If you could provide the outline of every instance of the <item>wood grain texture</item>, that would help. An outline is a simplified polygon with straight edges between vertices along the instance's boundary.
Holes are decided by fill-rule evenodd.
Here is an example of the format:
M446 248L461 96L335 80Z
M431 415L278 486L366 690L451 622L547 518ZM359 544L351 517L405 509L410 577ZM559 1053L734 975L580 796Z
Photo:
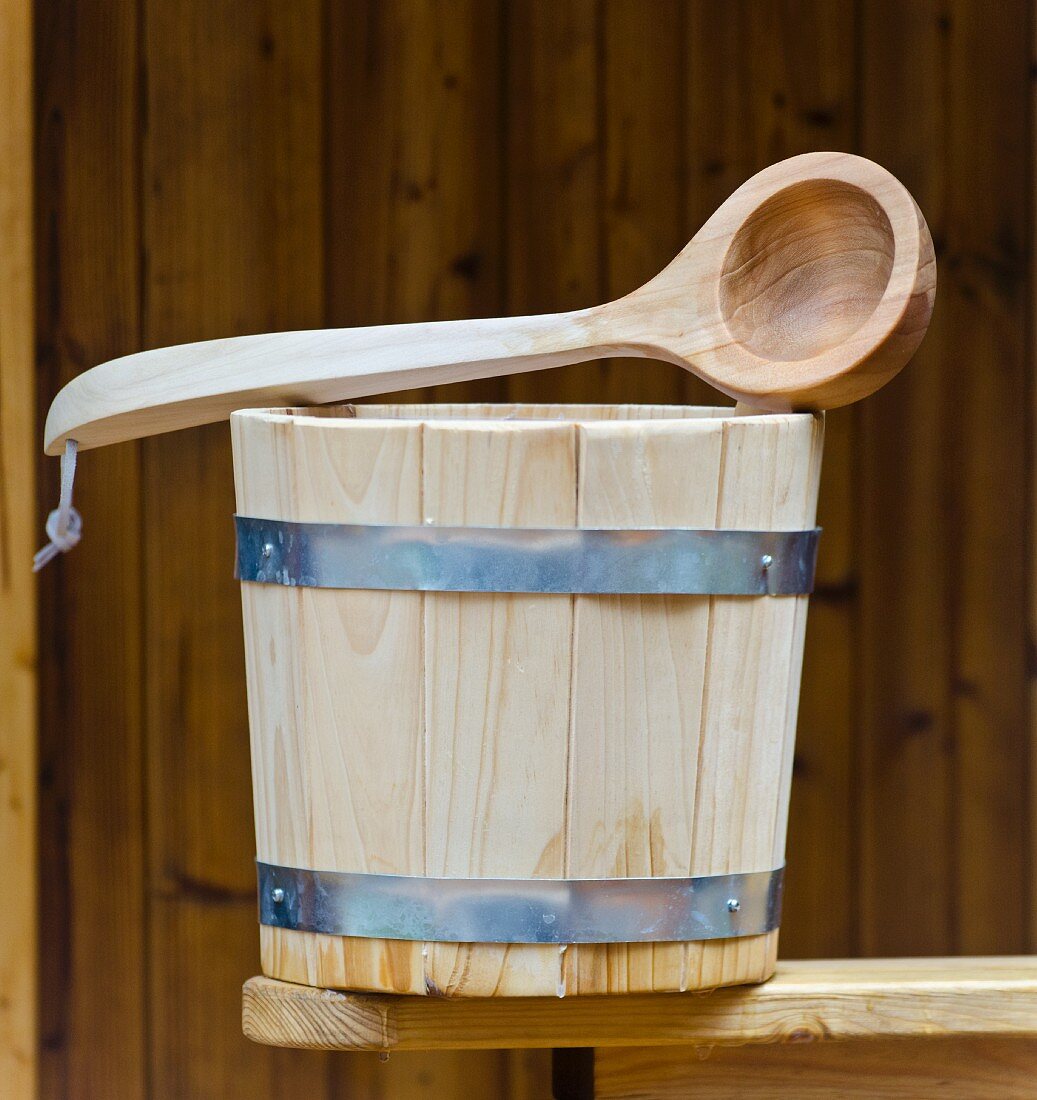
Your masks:
M676 254L693 229L685 219L684 198L686 160L683 131L684 33L686 6L682 0L655 0L649 20L639 0L614 0L601 6L597 63L598 126L600 133L599 197L595 209L600 219L602 295L617 298L643 284ZM642 359L617 359L573 369L573 375L591 380L603 400L680 402L688 399L689 383L698 381L664 363Z
M297 51L304 85L316 81L315 138L282 140L281 98L257 93L243 73L283 71L285 42L276 11L265 2L201 29L194 18L161 20L158 42L143 33L137 3L98 6L63 0L36 6L37 425L59 386L94 362L161 342L294 324L347 325L570 308L619 293L670 232L673 158L683 158L684 240L740 180L770 160L806 148L848 148L879 160L908 185L932 222L945 284L929 336L904 375L863 405L858 436L829 416L819 519L825 528L808 632L782 952L809 955L1032 948L1014 868L1033 857L1020 815L1033 817L1033 791L1020 795L1032 703L1012 726L1032 678L1021 665L1019 562L1031 523L1033 478L1019 421L1032 434L1032 349L1018 297L1032 298L1032 260L1018 210L1034 145L1028 68L1034 4L985 5L982 35L974 13L955 2L680 0L685 35L674 45L667 2L638 26L625 3L539 5L535 59L526 4L431 6L321 0L321 47ZM142 847L150 814L162 833L180 796L180 771L170 773L144 811L141 718L143 660L140 526L150 510L154 534L169 535L154 482L141 494L137 446L102 449L83 458L76 495L87 521L84 544L41 577L41 938L42 1093L47 1096L143 1096L147 1081L148 980ZM192 1024L162 1031L166 1066L237 1049L230 987L258 965L251 912L231 950L252 969L226 976L219 937L194 949L229 1000L198 1008L199 980L163 986L162 1021L184 1009ZM642 361L624 384L592 362L518 380L538 402L666 397L679 368ZM422 1088L418 1053L408 1067L363 1053L325 1065L316 1094L397 1095ZM229 462L211 476L221 501L201 517L223 531L221 549L192 560L227 586L204 629L232 650L241 620L229 573ZM150 112L181 171L202 182L169 203L141 163ZM242 709L228 718L206 714L218 775L245 775ZM179 272L153 253L137 222L145 205L168 254L182 238L194 259ZM428 1067L434 1079L486 1081L469 1053ZM258 1098L284 1089L283 1062L243 1077ZM958 538L989 573L959 592ZM450 400L504 398L509 382L461 384ZM38 480L38 520L54 505L57 471L47 461ZM139 310L179 315L145 340ZM324 209L300 219L287 195L296 186ZM684 374L682 400L711 401L704 383ZM247 792L232 784L234 831L249 812ZM142 77L151 63L187 79L151 85ZM251 888L249 851L242 847L235 888ZM675 119L664 99L675 80L687 88ZM170 458L162 484L195 476ZM1005 580L987 608L975 584ZM1014 884L990 890L986 859ZM1001 668L1003 696L988 709L989 683ZM668 60L637 77L647 48ZM212 88L247 87L229 106ZM117 910L117 938L94 917Z
M259 857L265 862L318 869L465 877L592 877L714 874L774 869L782 864L805 598L579 597L527 594L365 593L243 585ZM667 526L802 529L814 524L822 422L809 416L713 416L715 410L597 406L432 406L243 412L233 417L239 512L298 521L549 527ZM353 940L263 928L264 970L279 979L338 987L457 996L537 996L701 988L764 979L773 971L777 935L693 945L584 947L414 944Z
M564 877L573 625L573 598L551 594L428 593L425 597L424 675L426 690L426 874L453 877ZM424 520L435 525L573 527L576 521L577 434L572 423L485 421L469 424L432 419L426 424L423 455ZM429 992L441 995L547 995L564 992L564 949L552 945L430 944L426 974Z
M563 0L550 4L519 0L508 4L505 29L508 52L505 123L507 187L506 191L505 312L538 313L560 309L576 309L603 298L600 181L602 168L599 51L602 6L591 0ZM577 401L596 395L601 365L572 363L542 377L516 375L505 380L507 400L526 403L544 399L546 378L552 401Z
M13 1094L32 1100L38 1095L37 907L39 902L37 859L37 742L36 593L24 570L36 538L33 422L34 392L32 181L32 7L21 0L6 0L0 7L0 70L6 74L0 96L0 320L0 623L0 764L0 874L7 883L16 885L0 920L0 1079Z
M303 867L348 867L376 873L423 874L425 865L424 688L420 674L401 678L400 667L421 668L424 602L420 594L280 589L276 586L244 585L242 589L257 831L256 854L263 861ZM238 510L244 514L280 516L302 522L421 523L421 422L353 424L349 431L323 430L289 416L233 418ZM315 985L338 984L415 993L425 991L421 945L341 938L261 928L264 965L269 971ZM370 762L361 772L356 758Z
M948 359L947 310L935 310L932 330L911 371L862 410L863 431L860 458L861 542L861 680L858 706L861 720L860 947L865 954L950 952L956 949L956 915L959 901L953 836L955 817L955 746L953 651L957 617L951 543L955 536L958 489L949 485L947 435L952 414L946 402ZM945 137L950 123L943 94L946 66L938 5L868 2L863 9L862 83L867 90L861 140L880 157L896 157L932 214L936 238L944 241L948 225ZM905 98L914 103L920 125L914 140L907 140L891 122L900 116ZM900 30L895 42L886 31L892 18ZM916 60L908 69L901 64L905 50ZM888 921L891 905L904 917Z
M712 602L708 597L576 597L575 606L567 877L679 875L719 873L721 864L701 847L710 828L727 829L734 804L718 792L722 773L746 775L746 761L721 748L717 769L703 769L715 739L730 740L731 726L711 724L706 716L708 693L728 690L719 681L724 673L712 650ZM586 424L580 431L579 525L589 527L724 526L722 494L746 490L723 484L727 440L736 429L730 419L701 422ZM750 977L765 978L773 965L771 936L754 943L580 946L573 950L571 992L630 992L720 985ZM771 853L736 845L738 870L774 866ZM750 525L768 525L759 497L747 505L755 515ZM704 788L710 821L695 819L695 810ZM773 735L782 738L785 715Z
M261 1093L286 1073L300 1091L321 1094L328 1068L319 1060L257 1058L232 1025L238 1009L234 988L255 967L255 892L246 704L241 637L233 623L240 618L240 597L231 575L233 493L228 433L226 427L156 440L143 448L144 550L148 820L148 983L155 996L149 1010L149 1089L157 1095L207 1097ZM149 345L261 327L318 324L323 306L320 75L312 60L320 54L321 8L314 0L287 6L146 0L143 14L148 122L143 139L144 341Z
M1025 0L1013 0L993 29L965 2L953 6L946 49L951 82L946 154L947 203L954 220L946 240L953 314L945 332L944 362L954 361L961 400L951 408L943 431L957 441L946 471L956 490L950 561L954 611L951 682L956 765L951 794L956 813L951 832L956 874L956 950L965 954L1010 951L1027 936L1027 900L1023 890L1000 910L986 903L1003 882L1023 881L1034 872L1026 846L1027 790L1021 760L1026 753L1029 698L1024 681L1033 674L1024 592L1032 572L1032 559L1018 528L1005 527L1005 515L1025 516L1028 505L1026 478L1015 465L1032 438L1023 396L1032 383L1026 325L1032 309L1026 266L1033 201L1026 146L1034 131L1013 107L1031 91L1031 46L1016 30L1034 18ZM1007 177L1003 186L990 190L981 163L997 156ZM958 73L983 81L983 98L969 96ZM997 373L968 371L968 362L997 364ZM984 56L979 72L973 58Z
M40 575L40 923L41 1053L41 1094L48 1097L141 1099L147 1090L147 984L143 694L141 498L140 446L131 444L98 451L80 464L74 502L84 517L85 537L72 558L59 559ZM36 130L36 312L38 427L52 392L96 360L129 352L142 346L139 130L140 22L136 4L120 4L99 20L97 10L64 1L37 9L35 92ZM39 473L38 525L58 498L58 472L49 461ZM97 989L111 983L103 1012L98 1010Z
M737 180L777 158L817 148L853 149L855 136L854 6L818 0L793 6L781 0L752 0L723 4L692 2L686 6L688 219L693 226L709 215ZM782 952L789 957L833 957L853 952L855 939L853 766L856 752L854 690L857 607L854 598L856 534L855 489L856 409L832 411L825 420L825 458L821 479L819 515L824 528L807 635L795 761L796 779L792 804Z
M1037 1064L1037 1041L986 1039L922 1039L912 1042L893 1041L797 1046L755 1046L738 1049L677 1049L664 1051L614 1050L596 1052L593 1096L618 1100L710 1097L726 1100L768 1100L778 1095L812 1098L848 1097L858 1100L914 1100L925 1095L958 1100L1026 1100L1033 1095L1033 1079Z
M1037 1039L1037 965L1031 957L801 961L781 962L774 979L762 985L695 994L634 994L624 997L457 999L449 1001L401 996L339 993L283 983L261 977L249 979L244 988L243 1025L251 1040L310 1049L466 1049L501 1047L644 1047L677 1045L738 1046L748 1043L802 1043L817 1040L1002 1037Z
M931 337L910 374L868 406L862 460L863 662L862 945L869 953L1016 950L1026 942L1026 899L1012 890L999 907L988 904L1001 882L1025 880L1027 795L1020 767L1028 709L1026 654L1031 643L1020 593L1026 586L1027 559L1019 524L1028 504L1016 464L1028 430L1021 396L1031 383L1019 318L1027 310L1023 253L1030 199L1025 181L1026 126L1009 105L1022 95L1030 46L1011 29L1025 19L1024 4L1004 9L1004 18L986 32L967 6L865 4L864 147L901 169L933 216L948 288ZM977 165L995 154L1007 174L1005 186L990 191ZM909 100L920 123L913 141L894 123ZM976 100L958 82L966 68L984 91ZM905 919L890 923L887 913L895 904ZM950 384L961 397L949 402ZM891 38L890 20L901 30Z
M326 149L326 322L333 325L369 325L488 316L500 311L504 257L503 97L505 77L502 5L496 0L392 0L374 5L362 0L344 0L326 5L326 102L328 134L335 136ZM468 399L504 396L504 381L489 380L466 387ZM423 394L406 392L398 400L411 400Z

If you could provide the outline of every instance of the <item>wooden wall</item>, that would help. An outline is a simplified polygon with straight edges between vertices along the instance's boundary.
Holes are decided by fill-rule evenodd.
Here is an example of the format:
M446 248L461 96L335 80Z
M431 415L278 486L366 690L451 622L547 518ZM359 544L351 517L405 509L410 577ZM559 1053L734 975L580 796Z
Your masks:
M627 291L662 266L737 183L770 161L808 149L853 149L884 163L915 192L936 238L941 283L932 330L914 365L876 398L831 416L821 508L825 533L808 634L782 947L787 956L1021 952L1037 947L1031 835L1037 808L1030 781L1033 652L1029 541L1033 508L1032 5L1025 0L651 0L48 0L36 3L37 415L65 380L96 362L144 347L256 331L566 309ZM240 1038L239 985L258 969L249 770L238 593L233 581L229 431L218 426L86 454L76 492L87 530L82 547L47 572L40 587L42 1083L45 1097L331 1097L544 1095L544 1055L334 1056L272 1052ZM705 387L668 365L620 361L435 391L436 398L703 401ZM40 462L40 521L56 495L56 463Z
M4 903L0 911L0 1081L11 1096L34 1096L37 1084L37 1008L35 962L37 944L36 753L36 604L28 568L36 537L34 458L38 443L33 415L35 380L33 350L32 203L32 31L30 6L22 0L0 0L0 129L0 444L0 882L4 887Z

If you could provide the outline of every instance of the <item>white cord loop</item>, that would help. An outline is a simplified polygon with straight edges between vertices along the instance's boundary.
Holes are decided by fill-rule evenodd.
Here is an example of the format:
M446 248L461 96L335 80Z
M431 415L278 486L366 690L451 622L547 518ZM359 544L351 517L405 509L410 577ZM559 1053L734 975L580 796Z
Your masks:
M82 526L81 516L72 505L72 497L77 455L77 442L70 439L66 441L65 451L61 458L61 478L59 504L58 508L50 512L44 527L50 541L35 554L33 561L33 571L38 572L60 553L66 552L78 544L81 538Z

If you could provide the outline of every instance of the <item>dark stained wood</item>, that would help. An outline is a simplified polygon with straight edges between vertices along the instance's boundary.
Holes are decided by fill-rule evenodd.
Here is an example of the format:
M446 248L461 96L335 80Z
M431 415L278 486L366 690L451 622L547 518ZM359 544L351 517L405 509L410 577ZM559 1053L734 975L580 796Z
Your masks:
M328 324L345 326L489 316L500 311L503 270L503 121L504 71L500 5L482 0L391 0L381 4L344 0L329 6L327 31L326 216ZM505 394L503 380L399 394L395 400L492 400Z
M688 5L688 201L692 225L698 226L745 179L773 161L813 149L853 150L855 139L854 86L855 62L853 6L768 0L716 5L705 0ZM857 410L851 407L828 414L818 518L824 529L817 571L817 590L810 607L796 753L796 779L790 815L787 883L781 947L787 957L832 957L853 952L855 920L852 775L854 744L853 686L856 644L854 451L857 444ZM691 378L687 386L694 400L711 400L707 389Z
M900 174L927 212L936 239L940 279L933 329L909 370L865 408L866 430L862 454L864 635L862 649L862 946L871 954L1006 951L1025 946L1025 893L1003 885L1025 879L1027 698L1026 547L1027 479L1020 464L1028 435L1026 321L1029 125L1014 106L1025 97L1029 46L1018 30L1027 21L1026 4L1004 5L994 23L976 19L968 5L867 3L864 10L864 150Z
M586 306L603 300L601 97L600 56L603 6L592 0L562 0L547 4L534 0L515 0L507 6L508 87L506 183L507 268L504 312L516 314L549 312ZM505 381L508 400L593 400L606 368L598 361L530 375L517 375Z
M953 523L950 540L953 658L951 688L954 725L953 826L948 835L955 863L956 934L954 950L961 953L1008 952L1027 947L1027 898L1024 889L1004 891L1005 883L1022 883L1034 872L1027 848L1028 797L1025 761L1032 736L1027 678L1030 645L1025 594L1033 566L1026 536L1031 499L1023 461L1032 433L1027 398L1033 382L1027 326L1033 299L1028 237L1034 202L1031 168L1032 119L1021 107L1033 85L1032 44L1020 30L1033 24L1027 0L1003 2L994 23L973 5L958 1L947 8L947 226L943 284L948 318L942 380L955 396L942 427L947 465ZM991 186L990 167L996 164L999 182Z
M340 325L374 324L493 315L501 310L503 270L503 111L504 83L502 16L497 3L393 0L378 5L350 0L329 8L326 41L326 192L327 324ZM338 1056L332 1066L333 1095L369 1098L450 1096L463 1087L473 1095L499 1093L521 1100L526 1060L493 1051L472 1057L447 1051L434 1056L394 1057L384 1065L363 1053ZM393 400L503 400L505 379L398 393Z
M660 271L684 246L692 234L687 229L683 202L685 158L683 144L684 102L684 4L661 0L652 5L652 18L647 20L640 0L615 0L603 6L600 85L604 183L598 211L602 223L602 299L614 299L632 291ZM592 368L602 377L595 389L603 401L683 402L686 372L672 365L641 359L615 359Z
M85 539L72 558L56 560L40 578L40 872L41 1094L52 1098L144 1097L147 1072L142 695L140 458L138 445L128 443L84 458L74 500L84 517ZM39 425L51 397L71 376L97 362L140 347L140 179L136 155L140 128L138 22L135 4L115 5L100 19L96 8L61 0L36 11L36 238ZM57 500L57 464L46 460L39 469L39 523Z
M861 450L862 600L860 794L861 949L870 954L897 952L919 954L953 950L956 903L952 844L954 734L951 673L955 605L951 570L955 524L949 512L948 460L956 447L944 434L955 396L948 373L949 334L945 242L949 228L945 152L949 122L943 91L947 73L940 3L901 5L883 0L867 0L862 11L862 149L898 172L924 210L937 243L938 279L937 303L929 333L912 365L863 410L865 432ZM915 125L905 132L901 121L908 102Z
M147 972L154 1001L150 1032L150 1089L155 1096L203 1098L291 1093L320 1096L328 1070L320 1059L260 1054L240 1035L238 983L254 969L257 952L253 829L239 596L233 576L233 500L229 432L226 424L149 440L144 449L144 530L149 909ZM149 0L145 5L148 123L144 136L145 344L158 345L248 331L320 325L323 314L320 43L322 10L317 2L242 5L225 0Z
M854 149L887 165L916 195L936 236L941 279L933 328L915 361L887 390L829 418L820 514L825 531L807 638L782 949L784 956L1024 951L1033 860L1029 635L1033 406L1031 0L985 5L956 0L652 0L384 0L257 0L135 0L108 6L56 0L36 6L38 416L63 381L98 361L146 346L252 331L558 310L591 304L630 290L666 262L731 190L768 162L811 148ZM76 494L87 528L82 546L43 575L40 586L42 1087L45 1097L359 1096L545 1095L549 1071L543 1054L323 1055L263 1051L240 1038L240 981L257 970L251 805L238 595L231 576L232 490L226 427L221 426L85 455ZM439 399L716 400L707 386L667 365L617 360L421 393ZM56 497L56 463L39 465L40 519ZM1003 1055L975 1047L979 1076Z

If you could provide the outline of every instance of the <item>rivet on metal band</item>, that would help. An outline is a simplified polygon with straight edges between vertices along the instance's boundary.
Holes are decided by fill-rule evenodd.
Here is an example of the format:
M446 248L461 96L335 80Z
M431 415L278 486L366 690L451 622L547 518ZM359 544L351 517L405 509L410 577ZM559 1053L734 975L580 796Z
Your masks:
M355 937L452 942L574 944L589 943L695 941L759 935L776 929L780 922L783 870L682 878L564 879L462 879L319 871L257 863L260 923L287 929Z
M800 531L768 531L665 529L548 529L301 523L237 516L237 576L244 582L327 588L437 591L611 594L785 595L804 594L812 591L819 529Z

